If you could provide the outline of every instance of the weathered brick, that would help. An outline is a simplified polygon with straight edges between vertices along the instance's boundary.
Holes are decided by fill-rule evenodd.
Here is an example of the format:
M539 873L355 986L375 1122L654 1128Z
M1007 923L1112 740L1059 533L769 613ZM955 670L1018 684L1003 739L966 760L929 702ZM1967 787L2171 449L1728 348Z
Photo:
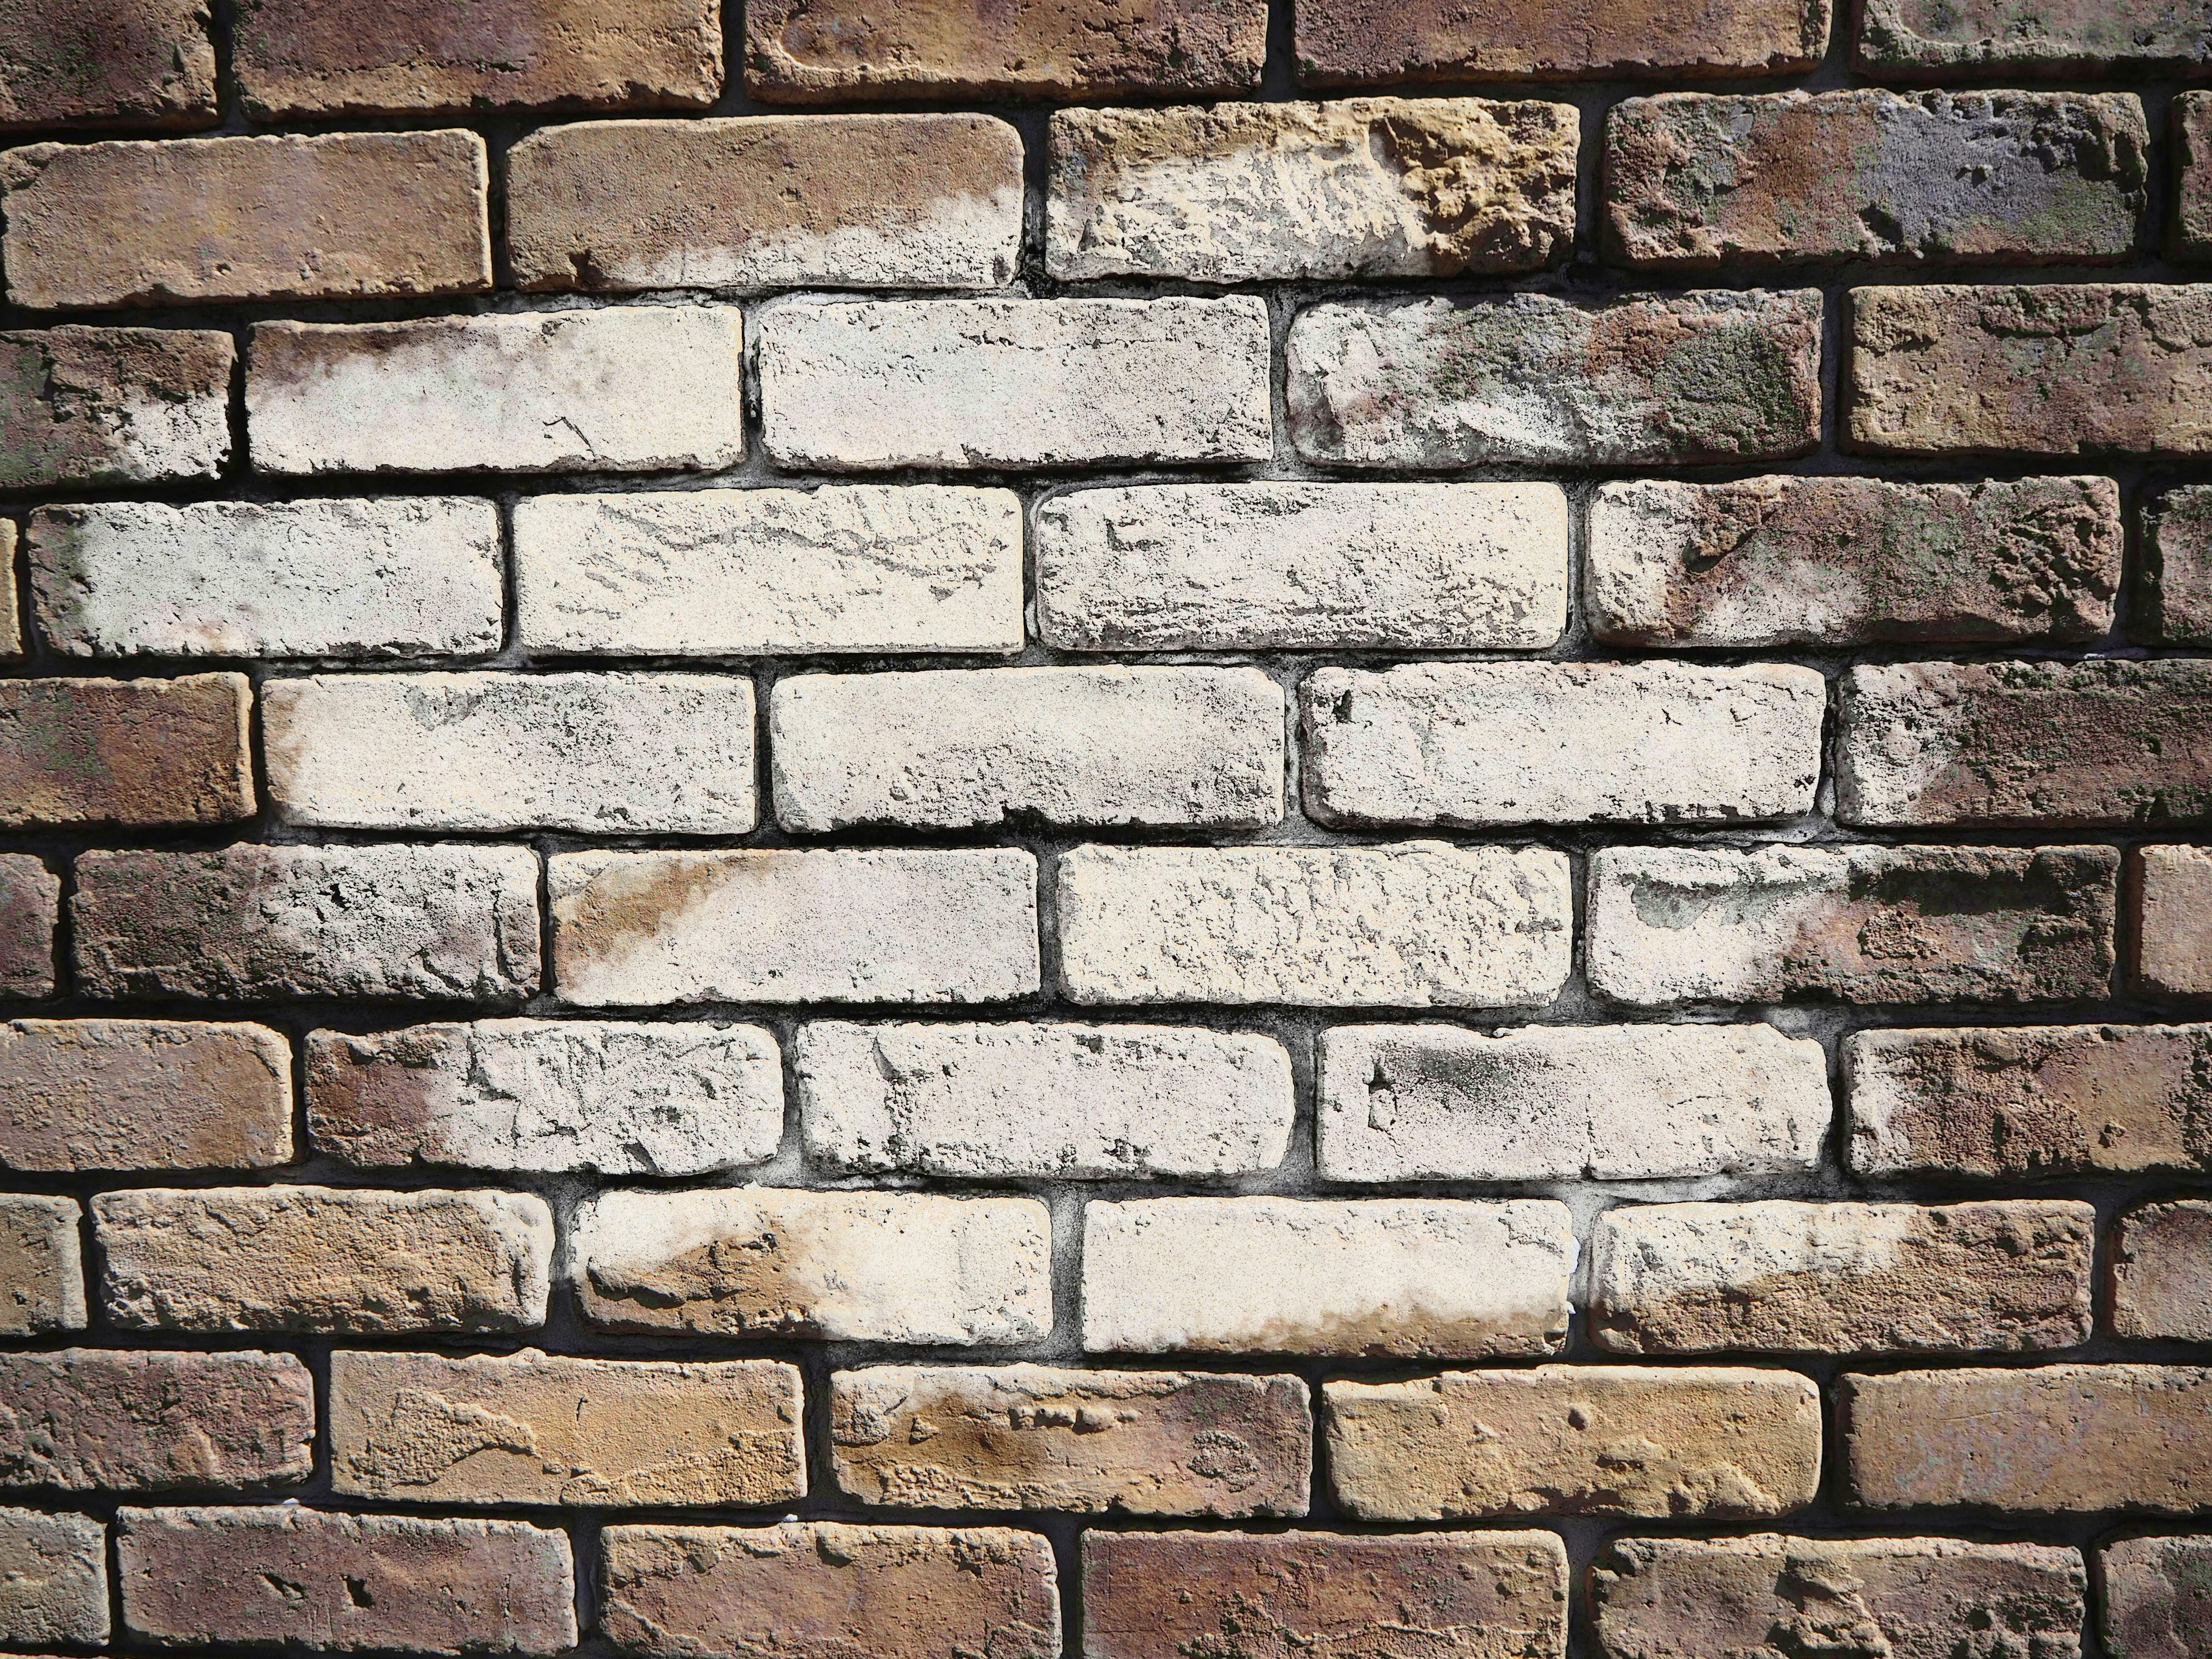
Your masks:
M963 0L911 0L896 6L869 5L866 0L754 0L746 7L745 86L753 96L769 104L952 97L1061 100L1128 95L1195 98L1250 94L1258 88L1266 51L1266 9L1258 0L1022 0L982 10Z
M1569 873L1565 856L1553 851L1411 842L1374 848L1076 848L1060 860L1058 906L1062 983L1073 1001L1089 1004L1188 1001L1328 1006L1533 1006L1550 1002L1569 971Z
M1911 641L2090 642L2111 629L2124 545L2118 485L2106 478L2033 478L2007 482L1916 483L1842 477L1772 477L1714 485L1649 479L1601 485L1590 507L1583 599L1593 635L1608 642L1664 647L1739 648L1805 643L1846 646Z
M879 1367L836 1373L830 1389L832 1469L842 1489L869 1504L927 1509L1054 1510L1068 1512L1221 1516L1304 1515L1308 1506L1312 1425L1306 1384L1294 1376L1146 1370L1069 1370L1020 1364L996 1368Z
M216 56L210 33L210 11L204 0L0 0L0 130L72 125L179 128L213 125L218 118Z
M1064 650L1332 648L1540 648L1555 643L1565 629L1569 528L1565 492L1552 483L1328 483L1257 482L1089 489L1047 499L1036 512L1038 630L1044 641Z
M2170 644L2212 645L2212 486L2191 486L2167 492L2145 515L2143 540L2146 556L2142 591L2144 614L2136 624L2139 637Z
M167 680L16 679L0 682L0 828L88 823L141 826L224 823L251 817L256 808L248 739L252 690L244 676L223 672Z
M87 1301L79 1233L82 1212L74 1197L0 1194L0 1337L18 1337L83 1328L87 1322Z
M1082 1287L1085 1348L1092 1352L1279 1353L1464 1358L1551 1354L1565 1344L1575 1232L1568 1207L1549 1200L1375 1200L1314 1201L1258 1196L1170 1199L1085 1206Z
M736 307L639 305L556 313L466 316L359 325L263 322L253 328L245 399L254 465L261 473L714 471L735 465L745 453L739 388L742 321Z
M1023 645L1022 507L1012 492L927 485L857 485L806 491L775 489L538 496L514 507L519 639L526 650L546 654L759 656L837 653L1015 652Z
M18 534L14 520L0 519L0 663L19 659L23 654L23 639L19 621L20 610L15 571L15 554Z
M1323 823L1473 826L1561 822L1697 823L1774 820L1810 812L1820 779L1826 683L1816 669L1777 664L1720 669L1676 664L1485 663L1404 665L1377 672L1324 667L1300 687L1306 809Z
M780 304L760 316L757 357L764 446L776 464L801 470L867 471L915 466L957 469L1067 467L1108 462L1259 462L1272 456L1269 333L1265 303L1253 295L1223 298L936 300Z
M0 853L0 997L44 997L55 989L55 938L60 900L61 881L33 854Z
M68 656L375 657L489 653L500 647L502 602L497 508L490 501L447 497L276 502L112 502L42 509L30 518L27 537L32 598L40 631L51 648Z
M202 1332L282 1331L362 1334L524 1330L544 1323L555 1232L550 1207L536 1195L479 1190L386 1192L306 1186L191 1189L140 1188L102 1194L90 1200L102 1261L101 1297L109 1321L125 1328Z
M751 116L729 119L588 123L538 131L507 152L507 234L517 286L526 290L610 292L679 288L757 290L780 288L992 289L1007 284L1016 271L1023 212L1022 139L1010 124L979 114Z
M76 972L82 989L99 998L153 994L234 1000L310 997L516 1001L538 984L538 858L525 847L239 845L208 852L88 852L78 856L72 914Z
M1862 15L1855 58L1862 69L1933 76L1961 74L2029 76L2101 75L2125 70L2196 68L2212 63L2212 23L2191 0L1867 0Z
M0 1485L46 1486L73 1492L191 1488L246 1491L298 1484L313 1474L316 1417L313 1380L304 1364L291 1355L247 1351L210 1353L70 1349L0 1355L0 1395L10 1403L0 1414Z
M965 1346L1023 1343L1042 1336L1052 1324L1049 1212L1031 1199L961 1199L927 1194L745 1188L675 1193L608 1191L585 1201L571 1233L572 1279L586 1319L616 1329L808 1336L829 1340Z
M554 995L572 1006L639 1006L697 1001L971 1003L1009 1000L1036 990L1039 979L1035 858L1021 848L588 853L550 858L547 879L554 925Z
M2212 1370L2180 1366L2063 1364L2025 1369L1971 1369L1845 1376L1839 1383L1847 1425L1849 1491L1853 1502L1869 1509L1966 1507L2009 1512L2082 1512L2123 1508L2158 1514L2185 1514L2212 1506L2212 1436L2206 1433Z
M0 1639L13 1646L101 1646L110 1632L105 1526L90 1516L0 1507Z
M446 295L489 290L493 277L487 216L488 165L483 140L471 131L451 131L33 145L0 156L9 298L27 308L119 307L264 299Z
M2186 91L2175 98L2172 106L2174 150L2179 174L2178 194L2168 252L2174 258L2193 259L2212 258L2212 94Z
M2212 1342L2212 1204L2200 1200L2141 1205L2118 1218L2112 1257L2112 1325L2115 1334L2128 1338Z
M1748 290L1637 297L1587 305L1535 293L1468 303L1449 299L1327 303L1306 308L1292 324L1287 343L1289 435L1308 461L1346 467L1424 469L1492 465L1610 465L1741 462L1791 457L1812 450L1819 438L1820 307L1818 292Z
M2118 855L2102 846L2024 848L1769 846L1743 849L1604 848L1592 855L1588 906L1589 975L1600 995L1630 1006L1663 1006L1698 1001L1764 1002L1819 997L1864 1004L1951 1000L2012 1003L2097 998L2108 990L2113 967Z
M2149 134L2142 106L2132 94L1895 92L1867 88L1738 97L1672 93L1615 105L1607 118L1605 240L1608 256L1632 266L1708 270L1838 258L1899 264L2125 259L2137 248L2146 204Z
M1848 444L1866 452L1942 455L2212 454L2212 284L2048 284L2028 287L1918 286L1852 289Z
M785 830L819 833L874 824L932 829L973 828L1033 819L1053 824L1259 827L1280 821L1285 805L1285 692L1258 668L1103 666L1019 668L791 677L775 684L769 708L769 741L777 821Z
M393 1650L441 1656L486 1653L554 1654L575 1644L573 1568L566 1533L517 1521L337 1514L287 1505L264 1508L124 1509L118 1515L117 1552L125 1628L135 1637L162 1645L292 1645L334 1651Z
M1308 0L1297 9L1296 54L1298 82L1305 87L1497 80L1650 77L1674 73L1711 76L1802 74L1814 69L1826 50L1829 30L1828 0L1702 0L1692 5L1668 4L1661 0L1572 0L1533 6L1506 0Z
M364 1167L450 1165L487 1170L686 1176L763 1161L774 1155L781 1137L783 1107L779 1050L772 1034L757 1025L515 1019L426 1025L365 1036L318 1030L307 1042L307 1123L316 1148Z
M2178 845L2139 848L2130 854L2130 891L2136 908L2136 957L2131 977L2138 988L2159 994L2188 997L2212 996L2212 848Z
M1432 276L1536 270L1572 250L1579 116L1571 105L1382 98L1328 103L1226 103L1206 107L1058 112L1051 120L1046 268L1056 281L1132 276L1228 283L1261 280Z
M228 401L236 350L230 335L214 331L68 325L42 331L0 333L0 489L26 489L76 483L132 483L215 477L232 455Z
M801 1498L806 1485L800 1429L801 1379L795 1367L764 1358L702 1364L565 1358L527 1350L510 1355L458 1358L427 1353L337 1352L331 1355L330 1416L333 1490L344 1495L426 1504L514 1504L595 1508L649 1505L756 1505Z
M2101 1552L2102 1627L2106 1650L2116 1659L2196 1659L2202 1651L2202 1633L2212 1626L2212 1539L2200 1537L2128 1538L2107 1544Z
M1279 1042L1259 1034L1115 1024L870 1024L813 1022L800 1030L794 1066L809 1157L841 1170L966 1177L1207 1178L1273 1170L1286 1154L1295 1113L1290 1060Z
M247 110L259 118L289 115L323 118L389 112L474 113L489 108L704 108L718 97L723 82L720 27L714 0L480 0L458 11L444 0L389 0L374 7L331 9L317 0L242 0L234 27L234 70Z
M1337 1501L1358 1520L1424 1520L1531 1514L1622 1516L1688 1521L1786 1514L1811 1502L1818 1488L1821 1439L1820 1395L1811 1378L1773 1370L1551 1365L1517 1370L1457 1372L1401 1382L1331 1382L1325 1386L1327 1465Z
M1359 1536L1321 1532L1255 1534L1233 1532L1117 1533L1091 1530L1082 1540L1086 1659L1177 1659L1228 1648L1270 1658L1302 1653L1415 1651L1440 1659L1565 1659L1569 1569L1563 1544L1550 1532L1521 1531Z
M1527 1027L1492 1036L1442 1024L1342 1026L1321 1034L1317 1062L1317 1170L1323 1179L1344 1182L1620 1180L1802 1172L1816 1167L1832 1113L1824 1057L1818 1044L1755 1024Z

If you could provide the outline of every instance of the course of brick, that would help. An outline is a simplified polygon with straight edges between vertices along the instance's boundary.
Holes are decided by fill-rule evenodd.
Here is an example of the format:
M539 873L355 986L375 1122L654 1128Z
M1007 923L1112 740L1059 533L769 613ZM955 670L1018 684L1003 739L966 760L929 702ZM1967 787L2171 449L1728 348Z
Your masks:
M624 1659L2212 1659L2212 6L2172 0L0 0L0 1659L251 1655Z

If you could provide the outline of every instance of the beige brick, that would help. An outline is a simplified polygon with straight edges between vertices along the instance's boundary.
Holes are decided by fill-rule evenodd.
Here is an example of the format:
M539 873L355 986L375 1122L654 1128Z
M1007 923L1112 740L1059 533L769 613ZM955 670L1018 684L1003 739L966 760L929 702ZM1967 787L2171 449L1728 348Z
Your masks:
M130 826L225 823L252 817L256 808L248 740L252 690L244 676L224 672L168 680L15 679L0 682L0 828L103 822Z
M15 570L16 527L13 520L0 520L0 663L18 659L23 655L23 640L18 618L20 611Z
M2212 996L2212 848L2175 845L2141 847L2130 854L2129 888L2136 911L2136 957L2131 975L2137 988L2152 993L2187 997Z
M83 1328L87 1322L87 1301L79 1234L82 1213L74 1197L0 1194L0 1337L22 1337Z
M2142 528L2146 557L2138 590L2142 611L2133 630L2137 638L2182 645L2212 645L2212 487L2190 486L2166 492L2144 510Z
M0 997L44 997L55 990L55 939L62 883L34 854L0 854Z
M42 331L0 333L0 488L19 489L74 484L131 484L215 477L232 456L228 405L236 348L228 334L200 331L91 327L70 325Z
M110 1633L105 1526L90 1516L0 1507L0 1639L13 1646L101 1646Z
M2168 249L2171 257L2199 260L2212 258L2212 94L2186 91L2175 98L2172 108L2173 149L2179 168L2178 193Z
M2129 1538L2108 1544L2101 1550L2102 1629L2106 1651L2116 1659L2195 1659L2201 1648L2198 1634L2212 1625L2212 1540L2201 1537Z
M0 0L0 128L16 129L66 125L173 128L212 125L217 119L216 59L210 33L210 13L202 0Z
M67 1348L49 1352L0 1354L0 1395L11 1404L0 1416L0 1486L50 1487L69 1492L161 1490L176 1488L252 1491L302 1483L313 1474L316 1417L313 1382L306 1366L292 1355L246 1351L206 1353Z
M1304 88L1484 80L1648 78L1680 73L1703 77L1802 74L1814 69L1826 48L1830 9L1826 0L1711 0L1688 8L1656 0L1574 0L1538 6L1503 0L1306 0L1295 15L1297 78Z
M2112 1251L2112 1328L2123 1338L2212 1342L2212 1202L2185 1200L2137 1206L2118 1218Z
M2007 74L2015 76L2103 75L2154 67L2184 69L2212 64L2212 30L2200 9L2185 0L1972 0L1954 5L1927 0L1869 0L1862 14L1856 57L1861 68L1923 76Z

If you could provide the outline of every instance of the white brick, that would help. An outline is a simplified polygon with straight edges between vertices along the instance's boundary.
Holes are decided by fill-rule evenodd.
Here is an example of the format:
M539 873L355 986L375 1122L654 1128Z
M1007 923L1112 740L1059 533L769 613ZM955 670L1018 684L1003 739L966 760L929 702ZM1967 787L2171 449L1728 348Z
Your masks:
M1820 776L1826 683L1817 670L1780 665L1712 669L1673 664L1485 663L1406 665L1380 672L1324 668L1305 680L1301 698L1306 805L1323 823L1474 826L1573 822L1687 823L1775 820L1810 811Z
M1650 1179L1805 1171L1816 1168L1832 1113L1821 1046L1760 1024L1527 1027L1492 1036L1445 1024L1343 1027L1323 1033L1318 1050L1318 1172L1331 1181Z
M356 325L268 322L253 328L245 398L254 468L266 473L714 471L736 465L744 455L740 375L742 320L737 307L629 306L603 309L474 316Z
M1261 462L1272 455L1269 331L1264 302L1244 296L1211 300L947 300L781 304L762 314L757 362L765 445L778 465L804 469L1063 467L1098 462Z
M332 827L473 830L550 828L603 834L748 832L756 823L752 685L747 678L690 674L576 673L539 676L485 672L319 677L267 683L262 702L270 788L280 817L289 823Z
M894 652L1016 652L1024 643L1021 502L1011 490L861 484L808 491L778 489L538 496L514 507L518 625L525 650L556 654L745 655Z
M1064 983L1077 1003L1274 1003L1310 1006L1522 1006L1547 1004L1565 981L1571 957L1568 860L1558 852L1417 842L1378 848L1076 848L1060 860L1057 902Z
M1025 817L1058 824L1262 826L1283 817L1285 699L1281 689L1259 669L1189 667L1043 667L789 678L776 684L770 700L769 740L777 818L785 830L821 832L870 823L945 829L992 825Z
M1575 1243L1571 1212L1560 1202L1389 1200L1308 1201L1268 1197L1170 1199L1086 1206L1083 1274L1084 1341L1087 1351L1116 1352L1266 1352L1460 1358L1552 1353L1565 1344Z
M1262 1035L1130 1024L860 1024L823 1022L807 1025L798 1038L796 1071L809 1156L842 1170L964 1177L1212 1177L1274 1169L1285 1156L1295 1112L1289 1058L1279 1042Z
M1570 532L1566 495L1551 483L1254 483L1146 485L1079 490L1047 500L1036 511L1037 624L1045 641L1066 650L1331 648L1540 649L1557 642L1566 625Z

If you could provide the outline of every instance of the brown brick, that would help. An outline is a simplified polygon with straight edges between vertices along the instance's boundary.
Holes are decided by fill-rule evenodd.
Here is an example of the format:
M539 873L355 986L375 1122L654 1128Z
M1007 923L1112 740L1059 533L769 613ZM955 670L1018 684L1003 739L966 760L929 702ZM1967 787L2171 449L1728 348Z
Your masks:
M2138 637L2171 644L2212 646L2212 485L2178 489L2164 495L2145 515L2143 538L2147 556L2142 596L2144 616L2137 626Z
M258 117L326 117L386 112L468 113L495 108L635 109L705 107L719 95L722 84L721 33L716 0L482 0L458 8L448 0L387 0L368 6L331 6L323 0L240 0L235 26L234 70L248 112Z
M35 855L0 853L0 997L44 997L55 989L54 939L60 900L61 882Z
M746 9L745 85L752 96L771 104L915 98L1097 99L1132 94L1188 99L1249 94L1258 88L1266 46L1265 0L1010 0L989 6L957 0L749 0Z
M243 675L219 672L168 680L21 679L0 683L0 827L106 822L134 826L233 822L252 816L256 806L247 741L252 691Z
M1188 1659L1231 1653L1249 1659L1295 1659L1295 1656L1419 1653L1428 1659L1565 1659L1569 1578L1565 1548L1550 1532L1517 1531L1366 1536L1296 1532L1261 1535L1233 1532L1091 1533L1084 1538L1085 1659Z
M1057 1584L1051 1544L1041 1534L994 1528L935 1528L790 1522L763 1528L620 1525L605 1531L601 1628L618 1650L661 1659L693 1659L703 1653L758 1656L837 1655L842 1659L942 1659L988 1655L990 1659L1056 1659L1060 1650Z
M15 1646L100 1646L110 1634L105 1528L100 1522L83 1515L45 1513L0 1507L0 1643Z
M230 335L220 332L65 325L40 331L0 333L0 489L24 489L75 483L131 483L215 477L231 456L228 401L236 350Z
M1972 1369L1845 1376L1840 1389L1846 1413L1850 1490L1856 1503L1873 1509L1972 1507L2002 1511L2080 1512L2124 1509L2180 1515L2212 1507L2212 1370L2180 1366L2068 1364L2027 1369Z
M794 1367L766 1358L701 1364L567 1358L526 1351L510 1355L454 1358L428 1353L339 1352L331 1355L329 1407L333 1490L343 1495L425 1504L510 1504L564 1507L742 1506L778 1503L805 1495L799 1374Z
M1524 1370L1458 1372L1402 1382L1331 1382L1326 1385L1328 1466L1335 1497L1351 1516L1364 1520L1418 1520L1534 1514L1709 1519L1784 1515L1813 1501L1819 1481L1821 1437L1820 1395L1812 1380L1789 1371L1685 1367L1543 1365Z
M0 1337L29 1336L84 1328L88 1316L79 1235L82 1213L75 1198L27 1194L0 1194Z
M294 1645L337 1651L398 1649L428 1655L495 1653L550 1655L575 1644L573 1569L566 1534L516 1521L345 1515L284 1507L124 1509L118 1514L117 1551L125 1629L161 1645Z
M2120 1216L2115 1230L2112 1260L2112 1325L2115 1334L2126 1338L2212 1342L2212 1202L2197 1200L2141 1205Z
M2140 848L2130 854L2130 887L2136 906L2136 959L2131 978L2138 989L2186 998L2212 996L2212 848L2172 845Z
M1511 0L1303 0L1296 12L1297 78L1306 87L1489 80L1649 77L1676 73L1717 76L1797 74L1812 70L1826 49L1829 27L1828 0L1558 0L1531 5Z
M207 0L0 0L0 130L70 125L187 128L213 125L217 118L216 68Z
M1226 1516L1305 1514L1312 1437L1306 1385L1296 1377L1175 1372L1065 1370L1020 1364L1000 1368L879 1367L836 1374L830 1389L832 1461L838 1486L867 1504L908 1508L1024 1510Z
M316 1419L313 1380L304 1364L289 1354L250 1352L201 1353L66 1348L52 1352L0 1354L0 1394L10 1407L0 1414L0 1485L50 1486L66 1491L146 1491L180 1488L251 1491L303 1482L312 1473Z
M2027 76L2098 75L2154 67L2193 68L2212 64L2212 22L2196 0L1867 0L1855 54L1860 68L1919 76L1985 75Z
M2175 98L2172 108L2175 162L2178 174L2177 198L2167 251L2172 258L2197 260L2212 258L2212 92L2184 92Z
M2203 1659L2204 1632L2212 1631L2212 1537L2128 1538L2106 1546L2100 1555L2105 1648L2113 1659Z
M486 209L488 175L483 141L470 131L435 131L35 145L0 156L6 219L4 253L9 300L31 308L153 305L270 298L440 295L488 290L492 276Z
M40 1171L256 1168L286 1164L293 1155L290 1047L282 1034L260 1026L167 1021L93 1020L21 1020L0 1024L0 1167Z

